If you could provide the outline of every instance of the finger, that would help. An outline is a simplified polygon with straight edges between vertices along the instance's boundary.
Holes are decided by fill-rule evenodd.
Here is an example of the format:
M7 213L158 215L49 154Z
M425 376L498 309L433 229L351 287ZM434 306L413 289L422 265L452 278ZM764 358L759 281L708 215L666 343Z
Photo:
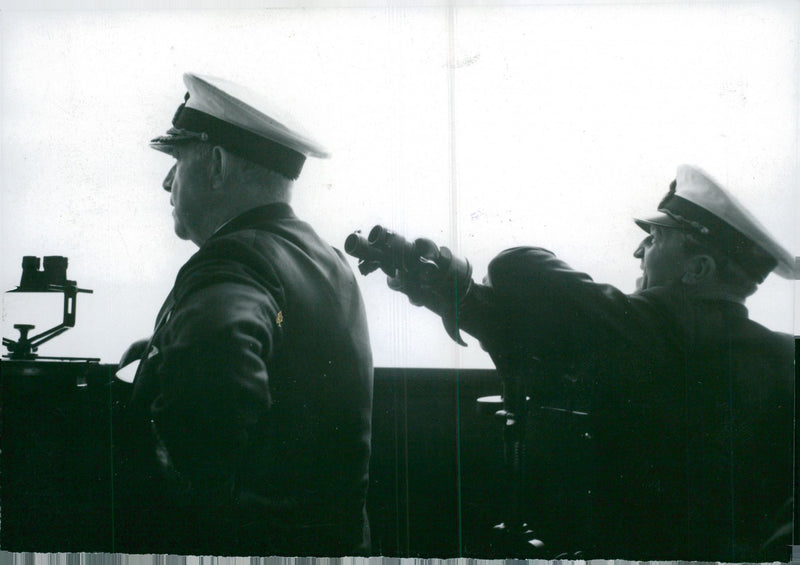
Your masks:
M399 277L395 277L387 276L387 284L389 288L393 290L402 292L405 287L404 281Z

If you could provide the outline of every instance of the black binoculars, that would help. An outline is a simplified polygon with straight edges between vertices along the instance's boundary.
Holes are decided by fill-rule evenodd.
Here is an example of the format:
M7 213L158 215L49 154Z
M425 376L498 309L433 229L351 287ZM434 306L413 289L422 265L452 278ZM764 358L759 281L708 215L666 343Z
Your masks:
M370 231L366 239L357 232L351 234L345 239L344 248L346 253L359 259L358 268L362 275L367 275L380 268L389 276L395 276L398 271L411 272L416 272L422 269L438 269L436 261L439 255L439 249L432 241L425 239L417 239L412 243L407 241L404 237L376 224Z
M67 257L57 256L45 256L41 261L39 257L33 256L24 256L22 260L22 274L18 290L28 292L42 292L59 288L66 286L68 283L66 276L68 261ZM40 265L44 267L40 271Z

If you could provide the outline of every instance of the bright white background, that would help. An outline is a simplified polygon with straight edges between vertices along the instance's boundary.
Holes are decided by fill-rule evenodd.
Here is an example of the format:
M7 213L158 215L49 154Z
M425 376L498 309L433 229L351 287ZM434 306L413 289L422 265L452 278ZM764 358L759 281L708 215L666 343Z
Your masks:
M405 7L383 4L277 9L167 10L152 6L105 10L6 7L1 16L0 288L5 291L18 285L22 255L64 255L70 258L69 277L95 293L78 297L77 327L41 348L41 355L96 356L115 363L129 342L149 334L156 313L179 267L195 249L173 236L168 195L159 188L171 159L148 148L147 140L165 131L185 91L180 76L186 70L221 76L253 87L284 105L333 151L332 160L309 160L295 190L294 208L339 248L349 232L381 223L411 238L426 236L470 259L480 280L491 257L504 248L527 243L547 247L596 279L632 292L640 268L631 255L642 234L629 219L653 211L681 162L699 165L731 189L794 255L800 248L795 223L798 216L800 60L800 5L794 1L730 2L502 5ZM436 317L389 291L380 273L360 279L368 312L377 366L487 367L491 362L473 339L465 349L450 343ZM60 299L57 295L3 294L1 335L14 338L13 323L35 323L39 332L61 321ZM752 317L773 329L791 332L797 327L793 283L771 276L749 303Z

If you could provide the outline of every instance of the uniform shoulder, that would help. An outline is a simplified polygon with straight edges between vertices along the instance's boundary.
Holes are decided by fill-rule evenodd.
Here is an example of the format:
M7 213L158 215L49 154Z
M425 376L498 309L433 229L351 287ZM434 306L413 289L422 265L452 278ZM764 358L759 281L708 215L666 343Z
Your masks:
M252 230L241 230L211 239L197 251L181 269L176 280L176 290L178 295L184 295L201 288L224 283L234 283L260 287L274 287L276 283L270 250L271 246L265 244L265 237L258 235Z
M750 331L760 342L764 344L764 347L779 355L786 360L794 360L795 350L795 337L786 333L774 331L751 319L748 319Z

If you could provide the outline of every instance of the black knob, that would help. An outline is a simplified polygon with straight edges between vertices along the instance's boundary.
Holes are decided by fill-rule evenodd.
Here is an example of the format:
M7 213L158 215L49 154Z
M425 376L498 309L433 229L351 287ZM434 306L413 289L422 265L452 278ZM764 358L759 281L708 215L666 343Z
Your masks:
M36 327L31 324L16 324L12 326L20 332L20 341L24 341L27 340L28 332Z

